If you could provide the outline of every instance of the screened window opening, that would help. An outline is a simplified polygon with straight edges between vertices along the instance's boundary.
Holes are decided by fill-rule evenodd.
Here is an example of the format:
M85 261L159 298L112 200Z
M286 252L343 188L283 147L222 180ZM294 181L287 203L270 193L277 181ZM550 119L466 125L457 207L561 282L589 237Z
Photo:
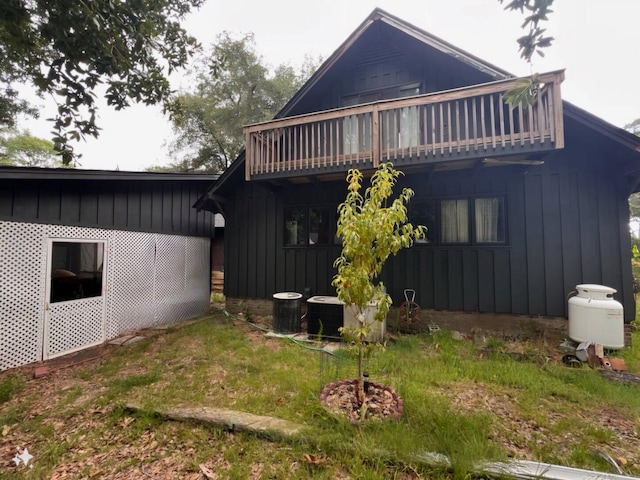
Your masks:
M102 296L103 282L104 242L58 242L52 242L50 303Z
M437 204L435 200L430 200L422 203L410 204L410 216L409 220L414 228L421 225L427 229L425 238L417 240L417 243L434 243L437 241L436 232L437 219L436 212Z
M285 245L292 246L306 245L308 236L307 229L307 208L289 208L285 214Z
M333 241L331 209L326 207L294 207L285 209L285 246L329 245Z

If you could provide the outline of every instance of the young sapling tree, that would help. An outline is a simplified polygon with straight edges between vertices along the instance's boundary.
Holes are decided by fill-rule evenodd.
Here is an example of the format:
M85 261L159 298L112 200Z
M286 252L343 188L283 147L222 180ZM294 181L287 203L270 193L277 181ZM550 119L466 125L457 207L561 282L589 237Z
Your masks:
M362 379L362 361L377 345L365 342L373 326L366 320L367 307L374 302L377 309L374 320L381 323L386 317L392 302L382 282L375 283L388 257L397 254L401 249L410 247L414 241L425 237L426 227L413 225L407 222L407 205L414 192L409 188L404 188L397 198L391 199L396 182L402 172L396 169L388 162L380 165L373 175L363 196L362 191L363 173L357 169L350 169L347 176L348 191L345 201L338 206L337 236L341 239L342 249L340 256L334 262L337 272L331 284L336 288L338 298L345 303L345 308L350 309L357 321L357 327L343 327L339 330L343 336L352 346L356 353L358 361L358 378Z

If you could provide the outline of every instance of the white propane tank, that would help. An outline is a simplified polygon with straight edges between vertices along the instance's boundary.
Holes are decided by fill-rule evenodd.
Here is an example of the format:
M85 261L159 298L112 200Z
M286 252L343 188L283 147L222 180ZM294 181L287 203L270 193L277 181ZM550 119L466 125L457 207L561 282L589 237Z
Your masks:
M606 286L590 284L581 284L576 286L577 295L570 298L568 302L569 332L569 337L576 342L590 342L599 344L608 349L620 349L624 347L624 316L622 304L612 298L616 290Z

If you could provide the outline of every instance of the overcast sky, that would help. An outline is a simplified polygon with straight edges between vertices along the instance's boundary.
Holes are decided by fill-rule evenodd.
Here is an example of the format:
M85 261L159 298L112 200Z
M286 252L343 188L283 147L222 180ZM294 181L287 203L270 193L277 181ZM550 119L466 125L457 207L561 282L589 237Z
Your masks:
M316 0L312 2L300 0L242 1L208 0L204 7L190 17L184 26L204 44L213 43L220 32L254 33L257 50L267 65L274 66L284 63L299 66L306 55L328 57L377 6L483 59L516 75L531 74L530 66L518 57L516 39L524 33L520 28L522 17L515 12L506 12L497 0ZM621 127L640 117L640 64L637 53L640 49L640 0L555 0L550 20L544 25L555 39L553 46L547 49L544 58L535 58L533 68L537 73L566 68L566 78L562 86L563 98L613 124ZM101 138L78 144L75 149L83 155L81 168L100 169L143 170L149 166L168 163L166 143L172 138L171 127L158 108L137 106L122 112L113 112L101 107L99 123L102 128ZM44 120L24 124L33 134L48 138L50 127ZM185 88L177 78L174 88ZM45 110L40 118L50 117Z

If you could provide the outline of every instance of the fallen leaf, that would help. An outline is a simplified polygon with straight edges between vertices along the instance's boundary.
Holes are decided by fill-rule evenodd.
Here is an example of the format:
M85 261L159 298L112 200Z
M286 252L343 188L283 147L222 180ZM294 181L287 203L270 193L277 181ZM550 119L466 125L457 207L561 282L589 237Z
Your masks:
M208 479L217 479L217 476L213 470L212 470L204 464L200 464L199 467L203 475Z
M2 428L2 436L6 436L10 431L11 430L11 426L7 425L4 425Z
M310 464L316 465L320 465L325 463L327 459L319 455L314 455L306 454L306 453L303 455L306 462Z
M132 417L124 417L119 423L119 425L123 427L127 427L136 420Z

